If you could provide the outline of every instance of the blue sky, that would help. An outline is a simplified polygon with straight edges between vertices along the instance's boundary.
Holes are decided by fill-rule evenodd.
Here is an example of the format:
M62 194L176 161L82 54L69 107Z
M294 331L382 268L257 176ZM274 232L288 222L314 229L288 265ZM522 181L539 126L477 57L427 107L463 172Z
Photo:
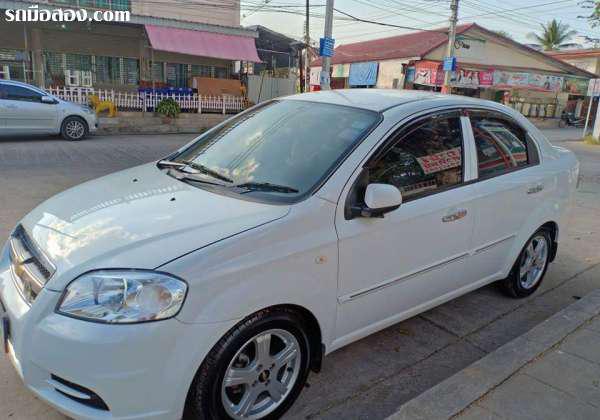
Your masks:
M580 5L581 0L460 0L459 13L459 23L475 22L489 29L507 31L518 42L533 42L526 38L527 33L540 30L540 23L544 23L554 18L569 25L579 33L585 36L600 38L600 28L591 28L587 21L578 17L590 13ZM447 25L449 13L449 0L335 0L335 8L361 18L398 25L428 29ZM304 16L293 13L304 13L304 0L266 0L242 0L242 25L251 25L260 24L299 39L303 35ZM342 15L336 14L333 33L337 45L370 39L397 35L411 31L344 20ZM323 33L323 17L325 0L311 0L311 14L318 15L311 18L311 38L316 41Z

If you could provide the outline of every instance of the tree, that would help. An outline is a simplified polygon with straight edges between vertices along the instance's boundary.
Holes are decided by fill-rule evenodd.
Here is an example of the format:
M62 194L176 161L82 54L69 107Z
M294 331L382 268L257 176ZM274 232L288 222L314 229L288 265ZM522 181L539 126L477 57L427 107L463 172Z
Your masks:
M590 26L595 27L600 26L600 1L594 0L584 0L579 2L579 5L584 9L589 9L590 11L589 15L585 16L577 16L583 18L587 18Z
M542 29L541 34L533 33L529 33L527 36L528 38L536 41L541 46L543 50L557 50L573 37L578 32L570 29L569 25L561 23L554 19L546 24L541 24Z

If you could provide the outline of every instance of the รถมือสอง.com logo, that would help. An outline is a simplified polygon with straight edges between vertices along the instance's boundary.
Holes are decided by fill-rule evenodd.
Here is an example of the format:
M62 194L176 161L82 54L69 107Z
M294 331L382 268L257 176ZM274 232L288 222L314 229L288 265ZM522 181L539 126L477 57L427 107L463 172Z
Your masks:
M71 9L55 8L51 9L47 8L40 9L38 5L34 5L24 9L8 9L4 11L4 20L8 22L128 22L130 19L130 11L112 10L99 10L89 11L85 9Z

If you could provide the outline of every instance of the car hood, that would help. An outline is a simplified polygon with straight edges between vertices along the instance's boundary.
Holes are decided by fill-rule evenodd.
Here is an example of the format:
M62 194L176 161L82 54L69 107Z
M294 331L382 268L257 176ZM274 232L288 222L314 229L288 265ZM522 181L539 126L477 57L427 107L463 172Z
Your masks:
M289 206L270 205L239 199L210 192L176 180L157 168L155 164L148 164L113 174L85 183L54 196L39 206L23 219L22 225L40 249L56 266L56 273L46 287L53 290L62 290L66 282L87 271L102 268L130 268L153 269L183 255L239 233L285 216L289 211Z

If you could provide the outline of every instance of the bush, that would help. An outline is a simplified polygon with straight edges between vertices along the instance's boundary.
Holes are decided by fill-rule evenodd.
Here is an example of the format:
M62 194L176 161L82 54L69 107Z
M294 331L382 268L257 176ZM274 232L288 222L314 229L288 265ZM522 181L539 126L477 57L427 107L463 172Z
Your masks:
M167 98L160 101L156 108L156 112L167 117L173 118L177 118L181 111L179 104L172 98Z

